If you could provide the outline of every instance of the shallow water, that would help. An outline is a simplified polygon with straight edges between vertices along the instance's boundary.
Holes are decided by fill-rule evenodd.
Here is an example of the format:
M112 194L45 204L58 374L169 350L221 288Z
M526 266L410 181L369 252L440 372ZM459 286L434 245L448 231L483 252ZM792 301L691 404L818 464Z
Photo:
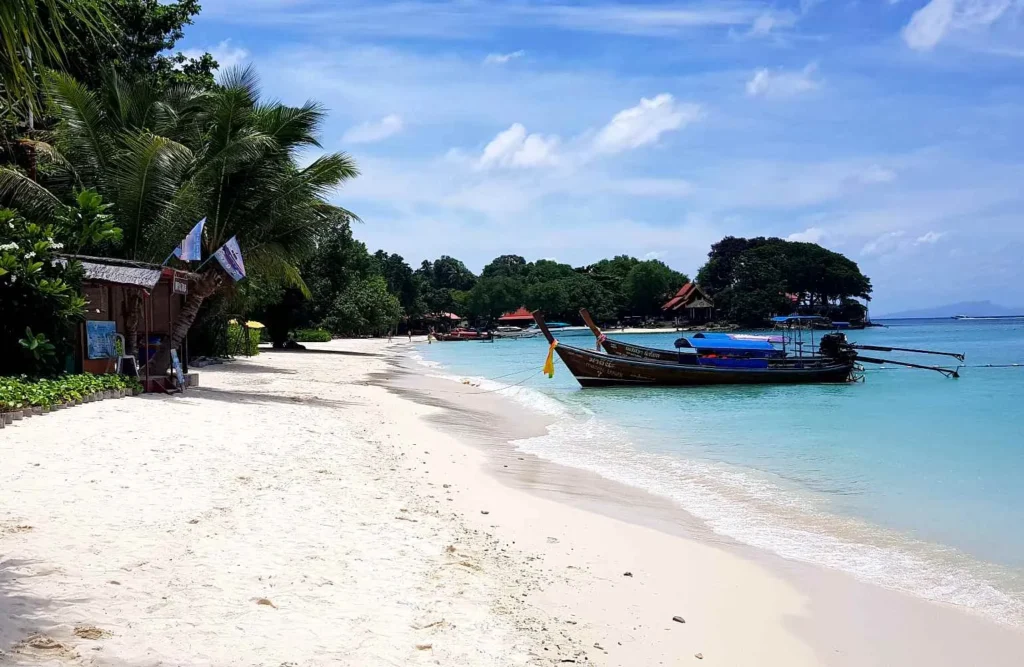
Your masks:
M418 345L415 356L449 376L478 378L486 389L499 390L532 407L558 417L546 436L517 442L522 449L559 463L581 467L671 498L717 532L791 558L825 564L888 587L965 606L1009 624L1024 624L1024 368L985 368L981 365L1024 363L1024 320L983 321L911 320L890 322L889 328L850 332L851 341L966 352L968 366L955 381L927 371L868 367L863 383L832 385L677 388L581 389L559 361L553 380L537 374L548 346L543 339ZM671 348L674 333L616 336L645 346ZM595 340L589 335L563 337L562 343L592 348ZM945 363L946 358L914 356L919 363Z

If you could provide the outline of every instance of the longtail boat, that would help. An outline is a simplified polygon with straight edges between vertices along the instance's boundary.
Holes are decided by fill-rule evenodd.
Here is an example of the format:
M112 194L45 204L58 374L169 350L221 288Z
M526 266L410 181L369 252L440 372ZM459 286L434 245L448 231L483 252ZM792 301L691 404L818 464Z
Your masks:
M870 357L860 354L861 350L950 356L960 362L964 362L964 354L957 353L909 348L869 345L850 343L842 333L838 332L822 335L818 349L806 355L803 350L803 331L812 329L807 325L826 320L813 316L783 316L772 318L775 325L784 330L788 328L793 336L757 335L717 333L698 333L691 339L681 338L676 341L677 351L645 347L608 338L597 326L586 309L580 309L580 315L597 339L598 347L610 355L658 362L691 365L708 364L722 366L731 364L727 359L740 359L761 356L767 359L767 366L773 370L796 366L803 368L814 362L825 365L828 361L852 359L853 363L888 364L910 368L936 371L948 377L959 378L958 369L924 365L889 359ZM781 343L784 347L773 354L767 350L775 343ZM760 350L764 352L755 354L750 350ZM814 339L812 334L810 341L813 349Z
M809 357L789 360L783 364L774 364L771 357L717 357L709 359L697 354L668 352L672 358L668 360L655 360L639 357L617 356L557 343L547 326L540 312L536 311L533 315L541 331L565 365L583 387L632 386L694 386L728 384L765 384L840 383L851 379L855 364L852 355L839 354L835 357ZM681 354L685 354L685 361L679 362Z

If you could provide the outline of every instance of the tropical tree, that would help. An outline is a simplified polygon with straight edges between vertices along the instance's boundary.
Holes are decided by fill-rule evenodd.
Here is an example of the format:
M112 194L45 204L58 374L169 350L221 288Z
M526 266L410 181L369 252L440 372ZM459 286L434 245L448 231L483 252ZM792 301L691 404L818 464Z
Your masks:
M106 12L106 2L102 0L3 0L0 4L0 98L8 105L20 103L27 107L35 105L37 82L34 70L49 65L60 65L64 59L66 44L74 35L75 30L80 31L79 39L101 39L114 37Z
M238 239L248 270L306 290L299 273L299 262L313 250L318 233L333 224L339 215L355 216L326 202L327 193L358 173L353 160L343 153L324 154L302 168L297 162L300 151L320 147L316 137L324 118L324 109L313 101L296 108L261 100L256 74L251 68L227 70L214 91L201 91L185 85L161 90L148 79L130 81L111 71L101 92L91 91L66 74L48 76L48 93L60 120L53 146L40 144L40 153L49 159L53 175L38 183L16 169L0 167L0 197L7 197L24 211L39 215L52 215L68 201L75 185L94 187L113 207L110 212L124 239L112 253L135 261L161 262L198 219L205 217L204 253L207 257L234 236ZM206 299L225 287L225 274L215 262L205 262L165 345L165 351L179 346ZM128 321L129 334L133 334L134 322Z

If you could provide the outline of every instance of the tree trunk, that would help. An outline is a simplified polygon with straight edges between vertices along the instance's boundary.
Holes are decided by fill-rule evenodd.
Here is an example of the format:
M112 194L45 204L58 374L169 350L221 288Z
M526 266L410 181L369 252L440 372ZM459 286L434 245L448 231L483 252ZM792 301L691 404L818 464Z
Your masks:
M142 297L140 293L137 289L128 289L123 292L123 312L125 319L125 349L122 354L136 356Z
M183 307L172 327L169 345L169 349L175 349L181 345L198 314L202 303L210 296L219 289L222 283L222 275L217 271L210 271L201 275L200 279L190 288Z
M158 372L170 367L170 351L179 347L184 340L190 328L194 322L204 301L218 290L222 283L222 274L214 269L200 275L200 279L189 285L189 290L183 307L171 328L170 336L165 340L153 359Z

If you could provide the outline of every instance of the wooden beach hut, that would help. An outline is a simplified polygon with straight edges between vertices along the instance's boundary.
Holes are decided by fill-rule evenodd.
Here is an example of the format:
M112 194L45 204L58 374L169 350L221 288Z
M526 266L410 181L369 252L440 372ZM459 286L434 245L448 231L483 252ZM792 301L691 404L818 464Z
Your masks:
M134 349L139 376L147 391L168 390L167 372L172 366L171 359L159 357L158 350L169 337L172 326L181 311L188 293L189 283L197 279L195 274L153 264L106 258L76 256L84 271L82 290L87 306L85 322L80 325L75 363L77 371L92 373L107 373L125 369L118 356L127 356L123 349ZM187 341L176 352L182 374L187 373ZM134 340L129 339L132 319L136 322Z

